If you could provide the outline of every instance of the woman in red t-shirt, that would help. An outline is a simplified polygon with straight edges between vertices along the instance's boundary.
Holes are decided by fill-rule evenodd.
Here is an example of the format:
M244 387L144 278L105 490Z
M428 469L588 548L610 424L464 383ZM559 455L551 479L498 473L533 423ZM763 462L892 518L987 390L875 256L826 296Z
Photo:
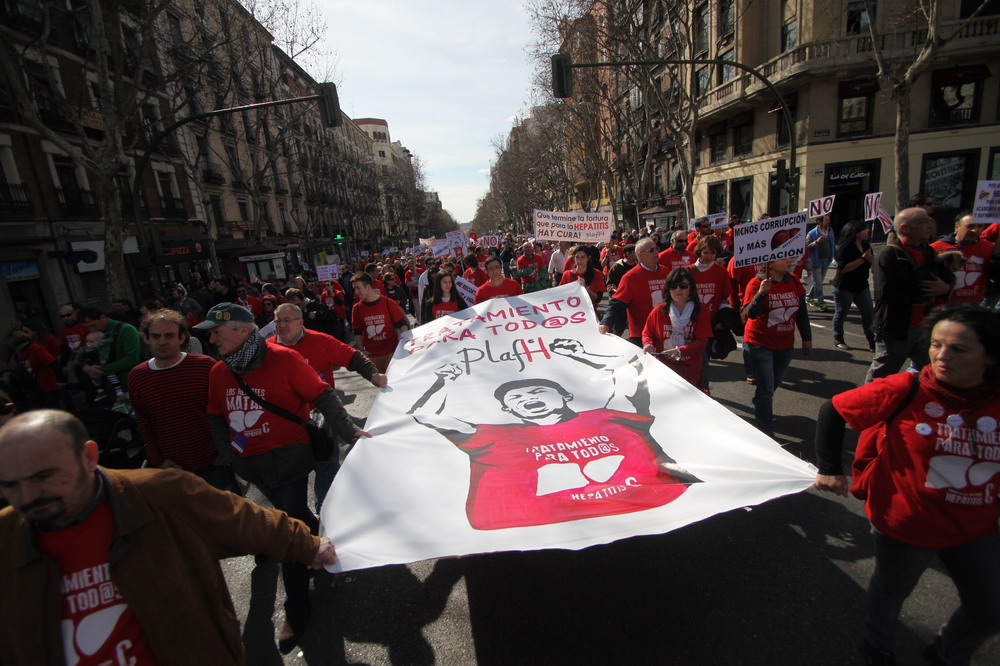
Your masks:
M758 429L774 438L773 394L779 386L791 360L794 343L795 328L798 328L802 341L803 354L812 353L811 334L805 302L805 292L799 280L790 271L795 258L776 260L765 265L765 269L749 282L744 295L742 313L745 324L743 343L748 351L756 388L752 404Z
M981 644L1000 630L1000 542L997 490L1000 480L1000 313L966 303L934 310L923 324L929 340L929 362L917 375L905 372L883 378L837 395L819 409L815 440L818 459L817 488L847 497L849 484L841 466L845 425L860 433L855 455L851 493L865 501L865 509L873 527L875 567L867 594L866 636L861 649L868 663L894 663L892 652L899 612L936 553L955 583L961 605L924 653L927 663L966 664Z
M693 275L690 269L679 266L668 275L664 289L662 302L652 310L647 318L642 334L643 348L647 353L657 354L664 363L693 385L698 386L703 372L702 352L711 336L711 310L700 303Z
M590 254L586 247L580 245L572 248L570 254L574 262L574 267L564 272L558 285L564 285L576 281L586 288L592 300L595 307L601 299L606 288L602 272L590 265Z
M428 322L434 319L466 309L468 306L454 288L454 279L451 274L441 271L434 281L432 298L425 303L424 322Z

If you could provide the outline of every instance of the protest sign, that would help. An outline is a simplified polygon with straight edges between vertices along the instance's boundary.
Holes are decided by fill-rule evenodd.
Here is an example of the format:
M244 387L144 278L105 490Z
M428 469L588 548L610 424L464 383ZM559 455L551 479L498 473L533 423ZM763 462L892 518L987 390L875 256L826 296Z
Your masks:
M432 251L432 256L435 258L440 258L445 257L451 254L451 249L448 243L447 239L438 239L435 244Z
M454 276L454 285L459 294L468 306L474 304L475 295L477 288L474 283L460 276Z
M420 245L430 248L434 247L436 243L436 237L431 237L429 238L420 238L419 241Z
M740 224L733 228L735 268L765 263L779 259L798 257L805 253L805 237L807 214L804 210L784 216Z
M865 221L873 221L879 218L879 209L881 202L882 192L866 194L864 202L865 216Z
M494 299L404 333L388 369L389 383L376 397L364 429L373 436L359 440L338 474L322 510L323 532L337 545L338 561L331 570L349 570L473 553L550 548L579 549L637 535L667 532L716 514L809 488L816 471L673 372L658 360L618 337L599 334L594 308L584 288L574 283L523 296Z
M594 243L610 241L614 225L611 212L559 212L534 210L533 214L534 218L535 240L544 241L567 241L573 243Z
M481 237L480 244L484 247L488 248L499 247L500 245L500 236L494 235L488 235Z
M808 214L810 218L820 217L828 215L832 212L836 195L830 195L809 202L809 212Z
M706 216L713 229L724 229L728 228L728 217L726 213L714 213ZM696 230L696 220L700 218L689 218L689 230Z
M1000 181L992 180L980 180L977 185L977 192L974 205L973 213L973 217L976 222L983 223L1000 222Z
M340 266L337 264L328 264L326 265L317 265L316 267L317 279L322 282L328 282L331 280L339 279L340 275Z

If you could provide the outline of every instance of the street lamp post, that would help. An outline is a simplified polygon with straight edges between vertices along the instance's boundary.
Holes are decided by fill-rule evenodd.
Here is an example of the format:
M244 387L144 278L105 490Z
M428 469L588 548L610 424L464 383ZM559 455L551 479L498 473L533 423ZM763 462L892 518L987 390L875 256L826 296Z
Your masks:
M675 59L573 63L570 54L560 53L551 56L553 92L555 97L560 98L572 97L573 87L571 69L578 68L619 67L627 66L690 65L712 64L736 67L752 75L764 85L775 97L782 111L789 134L788 183L789 210L796 210L799 185L798 170L796 166L796 140L794 122L785 99L768 78L754 68L738 61L717 59Z

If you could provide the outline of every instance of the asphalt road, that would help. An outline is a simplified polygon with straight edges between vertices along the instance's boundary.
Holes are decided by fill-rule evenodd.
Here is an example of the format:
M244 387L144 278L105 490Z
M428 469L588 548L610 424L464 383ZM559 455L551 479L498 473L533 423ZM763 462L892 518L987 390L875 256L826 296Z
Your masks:
M283 659L274 644L282 620L279 566L269 562L256 567L251 556L223 563L244 630L248 664L629 664L862 664L857 654L862 628L864 591L873 566L872 549L861 502L809 491L754 507L727 512L665 535L638 537L575 552L558 550L498 553L391 566L337 575L320 572L314 580L314 618L299 648ZM870 359L856 313L848 319L846 341L858 348L843 352L833 346L830 314L810 309L815 349L808 358L798 352L776 397L777 435L794 454L813 462L813 419L821 402L862 381ZM958 604L955 589L939 564L934 563L904 607L897 648L899 664L923 664L919 654ZM745 383L739 351L711 365L712 395L738 415L749 419L753 387ZM347 407L354 416L365 417L375 390L361 378L341 371L335 381L353 401ZM1000 664L1000 637L981 648L973 664ZM855 438L851 434L844 458L849 458Z

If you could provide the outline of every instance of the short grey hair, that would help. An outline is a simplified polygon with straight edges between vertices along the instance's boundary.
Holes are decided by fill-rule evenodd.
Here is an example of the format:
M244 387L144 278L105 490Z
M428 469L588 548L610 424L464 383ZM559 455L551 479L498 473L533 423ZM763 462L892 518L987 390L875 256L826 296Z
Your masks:
M277 306L275 310L275 316L283 312L291 312L296 319L303 319L303 314L302 310L299 306L289 303L284 303Z

